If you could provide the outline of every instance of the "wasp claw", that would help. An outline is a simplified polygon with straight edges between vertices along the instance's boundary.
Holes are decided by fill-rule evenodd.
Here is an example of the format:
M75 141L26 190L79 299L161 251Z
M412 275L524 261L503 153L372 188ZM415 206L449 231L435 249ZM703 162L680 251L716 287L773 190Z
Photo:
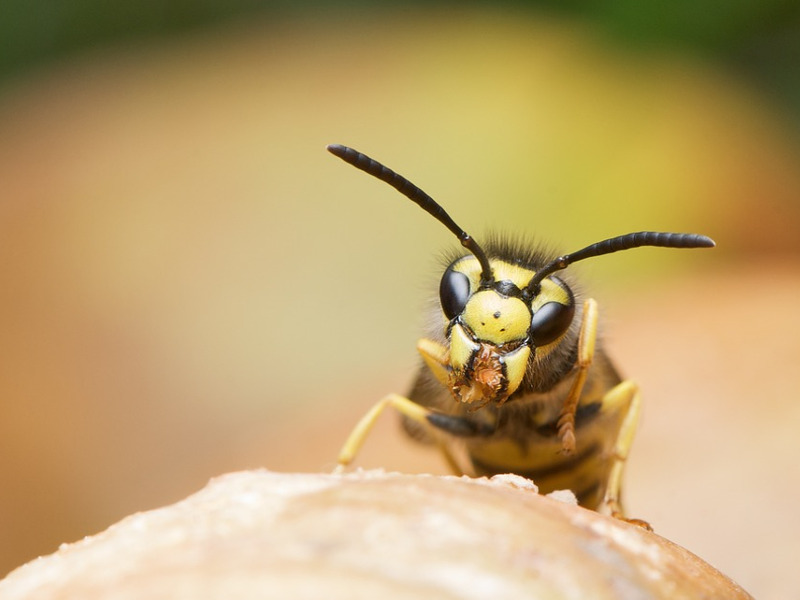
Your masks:
M575 453L576 449L576 439L573 427L562 427L563 431L560 432L560 437L562 445L561 452L566 455L571 455Z
M612 513L613 517L619 520L623 521L641 528L647 531L652 532L654 531L652 527L648 522L641 519L635 518L630 518L624 517L622 513L616 511Z

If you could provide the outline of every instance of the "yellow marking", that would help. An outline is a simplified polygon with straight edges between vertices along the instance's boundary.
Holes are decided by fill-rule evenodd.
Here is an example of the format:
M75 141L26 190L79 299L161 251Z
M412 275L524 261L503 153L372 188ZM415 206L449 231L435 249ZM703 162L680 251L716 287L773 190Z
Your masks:
M524 339L530 326L531 312L520 298L506 298L493 290L481 290L474 294L469 300L463 312L463 321L473 333L477 339L497 345L501 345L512 341Z
M450 364L454 369L461 370L465 369L471 356L480 346L471 340L460 325L456 324L451 328L450 345Z
M513 282L517 287L522 288L526 286L533 276L535 272L529 269L503 261L496 259L491 259L490 264L496 281L509 280ZM477 289L480 281L481 269L479 262L472 256L467 256L458 261L453 267L454 270L464 273L470 280L473 284L471 289Z
M516 391L521 383L527 369L527 365L531 352L530 347L525 345L503 356L503 360L505 364L508 384L507 390L507 394L510 395Z
M562 287L546 277L541 283L541 291L533 300L531 304L532 311L535 312L545 304L549 302L557 302L564 305L569 305L570 299L568 292Z
M449 389L450 383L450 375L448 351L445 347L436 341L425 338L421 338L417 343L417 350L421 355L425 363L440 383Z
M468 444L469 455L481 463L497 466L499 471L508 472L521 472L530 471L553 463L559 456L560 443L551 441L544 438L532 441L527 449L521 446L515 441L507 438L495 440L481 440Z

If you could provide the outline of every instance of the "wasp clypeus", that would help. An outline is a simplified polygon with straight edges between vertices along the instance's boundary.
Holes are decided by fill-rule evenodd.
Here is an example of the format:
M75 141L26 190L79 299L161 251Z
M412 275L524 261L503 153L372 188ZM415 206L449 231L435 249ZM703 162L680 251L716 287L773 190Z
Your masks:
M390 394L379 401L359 422L342 447L338 460L341 469L352 461L381 412L389 405L401 413L406 431L419 440L437 443L454 472L479 476L512 472L532 479L542 492L571 488L582 506L623 518L620 494L623 467L631 446L641 402L637 385L621 378L597 339L598 308L593 298L580 302L568 279L558 274L576 261L642 246L681 248L714 247L714 242L704 235L654 232L630 233L595 243L575 252L555 257L525 244L496 238L481 246L452 220L442 207L413 183L367 156L343 145L330 145L327 149L339 158L385 182L428 212L458 237L464 249L451 257L439 284L439 320L416 345L424 362L408 396Z

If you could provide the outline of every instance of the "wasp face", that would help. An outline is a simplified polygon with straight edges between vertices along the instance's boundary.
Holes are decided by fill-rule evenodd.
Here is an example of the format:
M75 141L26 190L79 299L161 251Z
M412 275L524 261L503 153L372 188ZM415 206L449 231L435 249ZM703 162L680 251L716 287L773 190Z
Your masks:
M529 362L535 360L537 352L546 352L549 346L556 344L570 327L574 313L574 299L568 287L557 278L545 279L536 294L526 289L535 271L497 259L491 261L493 282L481 281L481 264L474 257L468 256L457 260L446 269L440 284L440 300L446 323L446 333L449 349L446 367L448 385L456 400L473 405L477 409L491 402L501 405L518 389L524 378Z

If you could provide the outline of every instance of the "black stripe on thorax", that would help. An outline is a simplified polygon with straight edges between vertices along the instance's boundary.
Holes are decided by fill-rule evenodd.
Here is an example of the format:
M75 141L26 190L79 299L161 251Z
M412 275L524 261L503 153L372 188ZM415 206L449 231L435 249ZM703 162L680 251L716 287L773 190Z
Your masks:
M514 473L533 480L535 484L539 480L543 480L553 476L562 474L571 471L579 470L582 463L590 460L601 451L601 445L596 443L588 446L581 451L560 461L546 464L529 470L515 470ZM509 469L500 465L489 464L472 457L473 465L476 471L482 475L491 475L509 472Z

